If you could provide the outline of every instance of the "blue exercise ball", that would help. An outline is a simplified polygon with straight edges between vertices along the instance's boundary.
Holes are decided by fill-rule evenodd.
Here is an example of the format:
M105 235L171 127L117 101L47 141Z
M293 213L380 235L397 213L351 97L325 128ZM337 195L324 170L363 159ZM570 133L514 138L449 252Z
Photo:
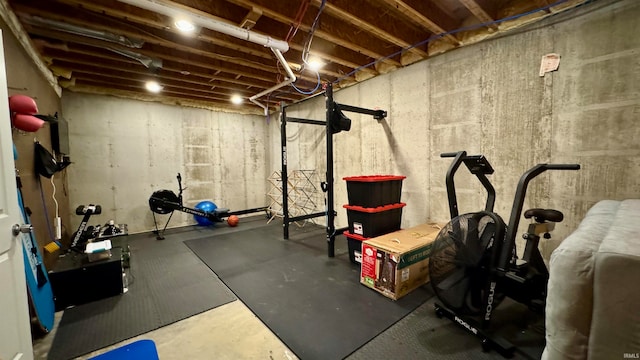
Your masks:
M202 211L206 213L213 213L217 208L216 204L210 201L201 201L194 207L198 210ZM214 224L214 222L204 216L194 215L194 218L198 224L198 225L203 226L210 226Z

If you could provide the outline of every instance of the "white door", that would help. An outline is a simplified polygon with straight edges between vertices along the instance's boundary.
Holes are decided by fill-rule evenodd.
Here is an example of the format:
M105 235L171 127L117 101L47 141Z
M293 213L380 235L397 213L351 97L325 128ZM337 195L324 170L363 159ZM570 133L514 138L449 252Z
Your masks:
M21 241L12 232L12 227L16 224L22 225L20 212L18 204L13 155L13 145L9 113L7 85L2 37L0 30L0 320L0 359L14 360L21 359L33 359L28 302Z

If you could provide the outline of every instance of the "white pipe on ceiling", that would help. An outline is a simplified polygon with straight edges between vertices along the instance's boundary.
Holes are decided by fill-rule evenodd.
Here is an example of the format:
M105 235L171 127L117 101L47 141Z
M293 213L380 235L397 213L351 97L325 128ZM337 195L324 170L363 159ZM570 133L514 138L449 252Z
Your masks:
M217 19L211 15L203 12L195 12L198 10L182 8L182 5L165 0L117 0L124 3L151 11L173 18L178 18L188 20L197 25L208 29L226 34L240 39L245 40L285 52L289 50L289 46L287 42L281 40L277 40L265 35L254 32Z
M272 87L249 98L250 101L264 109L265 116L268 115L268 106L261 103L256 100L261 97L276 90L292 83L296 81L296 77L293 73L290 67L280 51L278 49L270 48L278 60L283 66L287 74L287 76L283 82Z
M173 18L178 18L187 20L197 25L207 29L223 33L241 39L269 47L286 71L287 76L283 82L272 87L249 98L250 101L263 109L265 115L268 115L268 106L256 101L261 97L296 81L296 77L281 52L287 52L289 48L288 42L274 39L268 36L253 32L226 22L216 19L212 15L192 9L185 8L181 5L168 0L117 0L124 3L151 11Z

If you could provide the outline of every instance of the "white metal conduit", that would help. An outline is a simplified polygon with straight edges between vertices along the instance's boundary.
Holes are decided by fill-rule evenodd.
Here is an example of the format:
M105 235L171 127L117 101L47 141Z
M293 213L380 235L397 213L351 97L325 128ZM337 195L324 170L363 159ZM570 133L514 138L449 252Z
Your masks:
M278 89L294 82L297 79L281 53L289 50L288 42L280 40L274 39L266 35L256 33L240 27L218 19L209 14L192 9L184 7L171 1L163 0L118 0L120 2L158 13L176 19L181 19L189 21L198 26L261 45L270 48L278 60L283 66L287 74L285 81L273 87L251 97L250 101L264 109L266 115L268 112L268 107L255 100Z
M287 76L283 82L274 86L274 87L268 89L249 98L251 102L263 108L265 116L269 115L268 114L268 106L261 103L257 101L257 99L274 91L278 89L288 85L296 81L296 77L293 73L291 69L281 53L278 49L270 48L278 60L283 66L287 74Z
M195 24L208 29L219 32L268 47L277 49L283 52L288 51L289 47L285 41L277 40L265 35L253 32L248 30L221 20L209 14L185 7L171 1L163 0L118 0L121 2L151 11L176 19L180 19L187 20Z

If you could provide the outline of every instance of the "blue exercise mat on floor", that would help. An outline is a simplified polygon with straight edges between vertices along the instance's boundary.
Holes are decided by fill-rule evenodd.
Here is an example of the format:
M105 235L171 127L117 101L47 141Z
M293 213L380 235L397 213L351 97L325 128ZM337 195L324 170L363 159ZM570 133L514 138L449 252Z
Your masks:
M325 228L310 225L302 228L291 228L289 240L283 240L281 224L274 224L265 227L186 241L186 245L217 274L220 279L301 359L342 359L365 344L411 312L433 296L425 287L419 288L397 301L393 301L359 283L359 269L348 260L346 239L340 235L336 240L336 258L327 258Z
M155 344L152 340L139 340L102 354L92 358L89 360L159 360L159 359Z

